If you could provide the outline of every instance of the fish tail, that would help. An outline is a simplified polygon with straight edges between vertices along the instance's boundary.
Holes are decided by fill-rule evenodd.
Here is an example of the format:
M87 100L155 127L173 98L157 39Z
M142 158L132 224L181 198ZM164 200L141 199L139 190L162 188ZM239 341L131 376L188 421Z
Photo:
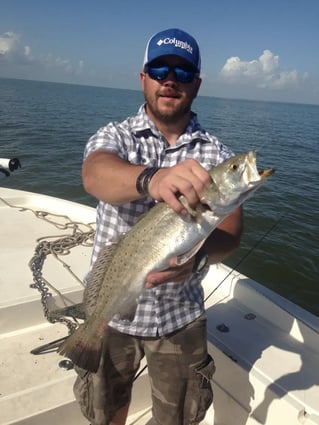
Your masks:
M105 336L105 331L97 333L95 332L88 332L86 324L83 324L64 341L58 349L58 353L72 360L74 364L81 368L93 372L97 372L99 365L102 351L103 339Z

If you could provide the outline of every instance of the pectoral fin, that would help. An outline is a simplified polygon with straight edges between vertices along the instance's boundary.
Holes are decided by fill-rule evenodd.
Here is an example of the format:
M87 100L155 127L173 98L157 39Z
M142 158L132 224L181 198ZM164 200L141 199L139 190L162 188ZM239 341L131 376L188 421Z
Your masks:
M191 208L186 198L182 195L179 198L179 200L186 210L190 215L191 217L196 218L198 213L197 212L197 211Z
M204 239L197 244L189 251L185 253L178 256L177 255L176 265L182 265L184 264L197 253L204 243L206 239Z

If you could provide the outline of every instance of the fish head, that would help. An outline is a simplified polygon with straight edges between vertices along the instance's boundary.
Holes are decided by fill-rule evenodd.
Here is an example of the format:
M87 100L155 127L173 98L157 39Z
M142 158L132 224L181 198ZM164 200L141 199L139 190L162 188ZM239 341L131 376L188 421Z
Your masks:
M250 151L245 153L239 154L225 161L209 171L211 178L211 183L201 202L207 205L211 210L216 212L223 211L223 213L228 210L231 211L235 208L240 205L254 193L267 179L275 171L272 169L266 169L259 172L256 163L256 151Z

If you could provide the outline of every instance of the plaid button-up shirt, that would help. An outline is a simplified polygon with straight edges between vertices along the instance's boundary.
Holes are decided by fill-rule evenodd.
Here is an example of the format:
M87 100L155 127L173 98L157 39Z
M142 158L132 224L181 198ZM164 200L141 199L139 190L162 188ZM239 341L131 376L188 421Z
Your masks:
M192 113L191 119L185 133L178 139L174 145L169 145L164 137L157 129L146 113L143 104L137 114L120 123L112 122L98 130L89 140L85 149L84 158L96 150L106 150L112 152L132 164L153 167L170 167L186 159L191 158L197 160L205 169L209 169L217 165L233 155L231 150L219 142L217 138L207 133L198 122L196 114ZM133 335L147 337L162 336L175 331L193 321L204 312L203 293L200 276L194 274L183 284L174 282L163 284L151 289L145 289L139 297L135 318L131 321L114 316L109 325L122 332ZM114 243L120 235L127 232L133 225L139 216L150 209L156 203L150 196L118 206L99 201L97 209L97 227L91 263L92 267L102 246L108 244Z

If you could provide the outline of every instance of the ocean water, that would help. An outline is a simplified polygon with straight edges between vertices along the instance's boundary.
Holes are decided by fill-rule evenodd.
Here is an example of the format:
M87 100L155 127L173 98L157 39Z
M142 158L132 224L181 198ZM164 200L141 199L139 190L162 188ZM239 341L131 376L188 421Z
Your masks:
M200 96L195 101L193 110L198 113L202 125L237 153L253 149L257 150L258 168L274 167L277 173L245 205L245 227L241 247L225 262L229 265L319 316L319 166L319 106L310 105L232 100ZM96 206L96 200L85 193L82 187L80 174L83 150L88 137L100 127L112 120L122 120L136 112L143 100L142 92L134 91L8 79L0 79L0 158L18 157L23 167L8 178L0 180L2 186L48 194Z

